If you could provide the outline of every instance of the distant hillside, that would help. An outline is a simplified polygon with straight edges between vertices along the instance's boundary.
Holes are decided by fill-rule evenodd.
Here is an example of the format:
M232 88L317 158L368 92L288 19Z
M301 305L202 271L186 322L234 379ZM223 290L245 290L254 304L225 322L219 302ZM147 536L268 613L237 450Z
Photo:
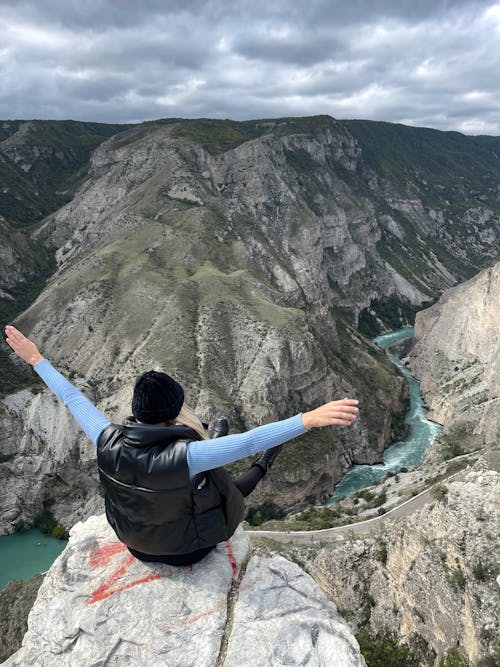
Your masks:
M354 428L323 430L287 447L251 502L273 512L324 498L351 463L377 462L393 436L406 402L403 378L365 337L412 321L415 312L457 283L496 261L500 245L499 193L491 189L499 181L498 140L372 123L342 122L323 116L242 122L168 119L136 126L105 141L92 153L88 172L72 199L29 233L39 246L56 249L57 269L35 303L20 316L18 325L35 336L45 353L62 368L85 379L102 409L113 419L122 419L128 410L131 383L140 371L153 366L167 370L186 384L188 400L207 422L226 413L235 431L286 416L334 397L354 394L362 403L361 417ZM2 426L9 435L9 461L4 464L10 501L3 517L5 527L30 520L42 501L53 501L58 518L67 524L99 502L91 451L47 397L23 395L6 399ZM85 483L76 473L84 470L91 476Z
M499 256L498 241L500 222L500 137L478 136L372 121L335 121L328 116L250 121L186 120L176 119L173 135L195 142L216 157L245 143L272 137L281 137L286 145L292 136L308 136L316 145L314 154L296 143L288 146L284 156L288 165L294 169L304 202L313 213L335 215L348 190L356 203L348 209L371 207L378 218L380 238L376 242L378 253L389 266L432 302L442 290L470 277L479 270L494 263ZM401 300L400 295L372 299L370 308L360 313L359 328L369 336L382 331L372 314L377 315L386 326L398 326L400 322L413 319L412 298L408 294ZM341 151L353 142L352 162L348 163L324 148L325 134L332 131L344 136L337 148ZM171 125L174 119L156 122ZM335 189L335 179L343 186Z
M32 226L45 216L69 201L87 172L92 151L109 137L130 127L130 125L116 125L70 121L32 121L0 121L0 181L2 188L2 197L0 201L0 216L12 227Z
M415 196L427 211L436 211L432 246L426 248L427 253L434 252L445 265L453 267L461 277L468 277L479 268L492 264L499 251L493 247L487 249L488 242L493 240L495 233L488 230L494 224L498 235L498 217L500 213L500 137L480 136L467 136L457 132L445 132L424 128L416 128L388 123L358 120L345 122L346 126L362 147L366 178L371 170L377 174L383 193L387 192L384 181L392 187ZM388 237L384 239L392 251L397 254L401 249L396 240ZM371 183L372 192L377 189Z
M0 122L0 279L0 323L6 323L30 304L42 288L46 279L56 268L50 249L32 241L29 232L48 214L56 210L69 201L87 174L92 151L105 140L130 126L70 121L6 120ZM17 369L8 362L4 344L0 348L0 369L2 376L0 383L0 394L25 384L29 377L21 368Z

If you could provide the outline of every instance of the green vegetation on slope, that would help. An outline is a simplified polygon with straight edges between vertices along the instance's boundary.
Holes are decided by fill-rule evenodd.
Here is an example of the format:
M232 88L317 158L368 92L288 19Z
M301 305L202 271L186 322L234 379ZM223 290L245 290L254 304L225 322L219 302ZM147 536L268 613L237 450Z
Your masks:
M57 521L51 512L47 507L44 507L42 513L36 517L34 524L37 527L44 533L48 534L58 539L68 540L69 536L68 531L60 524Z
M282 118L241 121L210 119L165 119L154 123L177 124L173 135L186 138L202 146L210 152L217 153L232 149L245 142L269 133L275 136L283 136L298 133L316 134L335 122L330 116L312 116L312 117L296 118L286 117Z
M190 121L181 121L174 131L174 136L186 138L202 146L210 152L215 153L222 152L234 148L243 143L256 137L260 134L255 127L254 123L248 122L239 122L228 120L199 119Z
M0 180L3 190L0 202L0 213L8 223L16 227L31 226L38 221L70 200L76 188L84 177L91 152L109 137L125 130L131 126L71 121L4 121L0 122L2 129L0 148ZM19 130L27 124L28 128L24 133Z
M376 633L366 627L361 630L357 636L361 651L364 657L368 667L404 667L420 667L424 657L418 649L412 647L405 643L400 642L396 634L388 629L382 630Z
M365 163L393 183L406 189L407 181L417 181L422 188L422 194L429 204L441 202L444 197L454 196L456 206L466 208L471 205L486 205L499 212L500 207L496 193L496 188L500 175L500 137L467 136L457 132L445 132L432 129L412 127L376 121L352 120L342 122L361 145Z

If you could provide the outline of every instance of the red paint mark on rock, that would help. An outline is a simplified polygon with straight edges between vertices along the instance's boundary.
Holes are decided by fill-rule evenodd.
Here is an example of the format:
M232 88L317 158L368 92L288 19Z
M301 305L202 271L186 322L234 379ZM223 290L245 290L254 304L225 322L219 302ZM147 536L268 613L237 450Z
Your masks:
M152 574L145 577L133 581L113 589L110 588L111 585L109 581L94 591L91 597L87 602L88 605L100 602L113 595L141 584L149 582L163 577L163 575L157 574Z
M91 567L93 568L106 566L115 555L126 550L126 546L120 542L111 542L97 548L91 553L89 561Z
M231 541L228 539L225 543L226 550L228 557L228 559L232 569L233 576L237 576L239 571L233 551Z
M112 573L104 583L92 592L90 597L87 601L88 605L100 602L113 595L135 586L168 576L172 575L173 571L169 568L166 574L150 574L130 582L115 586L119 579L126 575L131 566L136 560L133 555L128 555ZM113 557L126 550L126 546L119 542L112 542L104 545L95 550L90 556L89 563L93 568L106 566Z

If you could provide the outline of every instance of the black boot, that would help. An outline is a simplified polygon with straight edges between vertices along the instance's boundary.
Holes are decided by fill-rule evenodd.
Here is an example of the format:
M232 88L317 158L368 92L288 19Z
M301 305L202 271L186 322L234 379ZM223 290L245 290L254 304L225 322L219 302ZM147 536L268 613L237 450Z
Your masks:
M219 417L215 423L213 431L212 438L217 438L222 437L227 435L229 430L228 421L225 417Z
M279 445L272 448L268 449L261 453L257 459L251 465L260 467L265 474L271 468L281 449L283 445Z

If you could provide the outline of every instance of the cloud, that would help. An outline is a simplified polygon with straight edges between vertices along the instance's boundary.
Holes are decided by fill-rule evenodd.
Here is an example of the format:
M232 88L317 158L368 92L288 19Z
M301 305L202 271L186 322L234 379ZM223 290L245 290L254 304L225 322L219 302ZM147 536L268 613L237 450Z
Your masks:
M71 118L109 122L131 122L167 116L232 118L239 119L292 115L328 114L340 118L369 118L471 132L500 133L500 92L497 79L500 68L500 3L469 0L444 1L338 0L286 0L245 2L152 0L89 0L78 2L12 0L2 8L0 59L0 118Z

